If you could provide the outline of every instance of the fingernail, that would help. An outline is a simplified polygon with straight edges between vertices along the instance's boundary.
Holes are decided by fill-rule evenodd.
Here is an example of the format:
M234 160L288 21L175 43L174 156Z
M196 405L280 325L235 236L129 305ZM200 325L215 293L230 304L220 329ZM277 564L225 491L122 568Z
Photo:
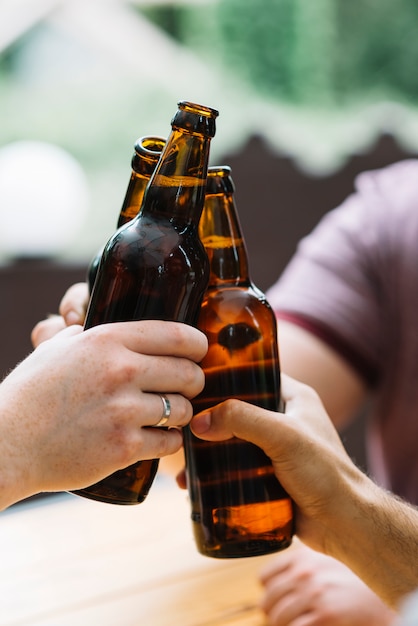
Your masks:
M81 316L75 311L69 311L65 316L65 321L68 326L76 324L80 324Z
M191 422L191 426L193 431L197 434L202 434L206 432L210 429L211 423L211 413L201 413L194 417Z

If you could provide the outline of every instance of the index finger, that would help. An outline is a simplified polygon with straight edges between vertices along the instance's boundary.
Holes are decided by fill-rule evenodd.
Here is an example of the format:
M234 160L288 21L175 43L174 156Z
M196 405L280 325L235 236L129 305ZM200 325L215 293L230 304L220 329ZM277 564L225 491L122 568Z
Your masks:
M86 312L89 296L87 283L76 283L69 287L62 298L59 307L59 313L64 319L67 325L78 324L83 324Z
M184 323L158 320L142 320L127 322L117 322L107 325L111 332L118 334L124 345L130 350L147 355L182 357L199 363L206 354L208 346L206 337L202 332L191 326Z

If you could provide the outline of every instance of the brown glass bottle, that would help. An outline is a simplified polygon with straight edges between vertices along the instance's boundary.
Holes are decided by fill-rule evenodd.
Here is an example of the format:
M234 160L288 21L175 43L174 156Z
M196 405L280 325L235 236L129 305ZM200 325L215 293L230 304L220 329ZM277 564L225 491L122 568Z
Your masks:
M218 112L210 108L186 102L180 102L172 121L172 129L153 175L146 189L141 208L136 218L124 225L113 235L105 246L87 312L85 328L108 322L149 319L172 320L196 325L202 298L208 283L209 269L207 255L198 235L198 224L204 203L210 142L215 133L215 122ZM157 471L158 459L139 462L106 478L92 486L75 492L86 497L116 504L135 504L144 501Z
M209 168L205 205L199 228L200 236L208 254L210 263L210 281L202 303L198 326L208 337L209 349L202 363L206 379L205 390L193 401L195 412L199 412L228 398L237 398L277 412L280 404L280 373L275 316L263 293L254 286L249 277L247 254L234 201L234 188L229 167ZM291 545L293 531L292 501L276 479L270 459L256 446L236 438L223 442L207 442L195 437L188 428L184 428L184 440L187 478L192 510L191 516L196 543L200 552L208 556L223 558L255 556L277 551Z
M131 161L132 169L131 176L117 222L117 229L132 220L138 213L141 206L146 187L155 169L165 143L165 139L157 136L145 136L138 139L135 144L134 149L134 154ZM89 293L91 293L96 277L103 250L103 247L93 259L90 264L87 273L87 279L89 287Z

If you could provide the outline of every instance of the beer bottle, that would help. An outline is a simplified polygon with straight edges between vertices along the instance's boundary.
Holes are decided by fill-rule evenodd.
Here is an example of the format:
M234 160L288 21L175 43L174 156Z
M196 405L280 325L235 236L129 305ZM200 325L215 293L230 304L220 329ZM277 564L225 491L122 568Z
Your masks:
M137 215L142 203L143 198L146 187L157 164L163 148L165 144L165 139L157 136L145 136L138 139L135 144L134 149L134 154L131 161L132 169L131 176L120 212L117 224L117 229L132 220ZM89 287L89 293L91 293L94 284L103 250L103 247L96 255L90 263L87 274L87 279Z
M195 412L199 412L230 398L237 398L277 412L280 405L280 375L275 316L263 293L252 282L249 275L247 254L234 201L234 188L230 167L209 168L205 205L199 227L200 237L208 254L210 265L209 285L203 300L197 325L208 337L209 349L201 364L205 373L205 389L193 401ZM223 442L207 442L195 437L187 426L184 430L187 481L191 503L193 528L198 551L208 556L223 558L255 556L277 551L291 545L293 531L292 502L276 478L270 460L259 447L236 438Z
M204 204L210 142L215 133L216 110L188 102L180 102L172 121L172 128L156 168L146 189L142 205L137 217L120 228L109 240L105 246L87 312L85 328L108 322L153 319L178 321L196 325L202 299L208 282L209 268L207 255L198 235L198 224ZM125 469L116 472L97 483L76 493L92 499L118 504L135 504L144 501L157 471L158 459L137 462Z

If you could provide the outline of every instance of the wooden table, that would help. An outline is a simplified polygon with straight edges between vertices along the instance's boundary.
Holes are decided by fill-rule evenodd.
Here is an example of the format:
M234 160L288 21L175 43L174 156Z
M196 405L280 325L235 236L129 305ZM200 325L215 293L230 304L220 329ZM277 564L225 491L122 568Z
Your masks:
M146 501L139 506L125 507L105 504L66 494L20 504L0 514L0 626L219 626L223 625L262 626L266 621L256 606L262 592L256 577L260 568L272 556L243 559L219 560L202 556L196 550L192 534L187 493L175 486L174 477L159 476Z

